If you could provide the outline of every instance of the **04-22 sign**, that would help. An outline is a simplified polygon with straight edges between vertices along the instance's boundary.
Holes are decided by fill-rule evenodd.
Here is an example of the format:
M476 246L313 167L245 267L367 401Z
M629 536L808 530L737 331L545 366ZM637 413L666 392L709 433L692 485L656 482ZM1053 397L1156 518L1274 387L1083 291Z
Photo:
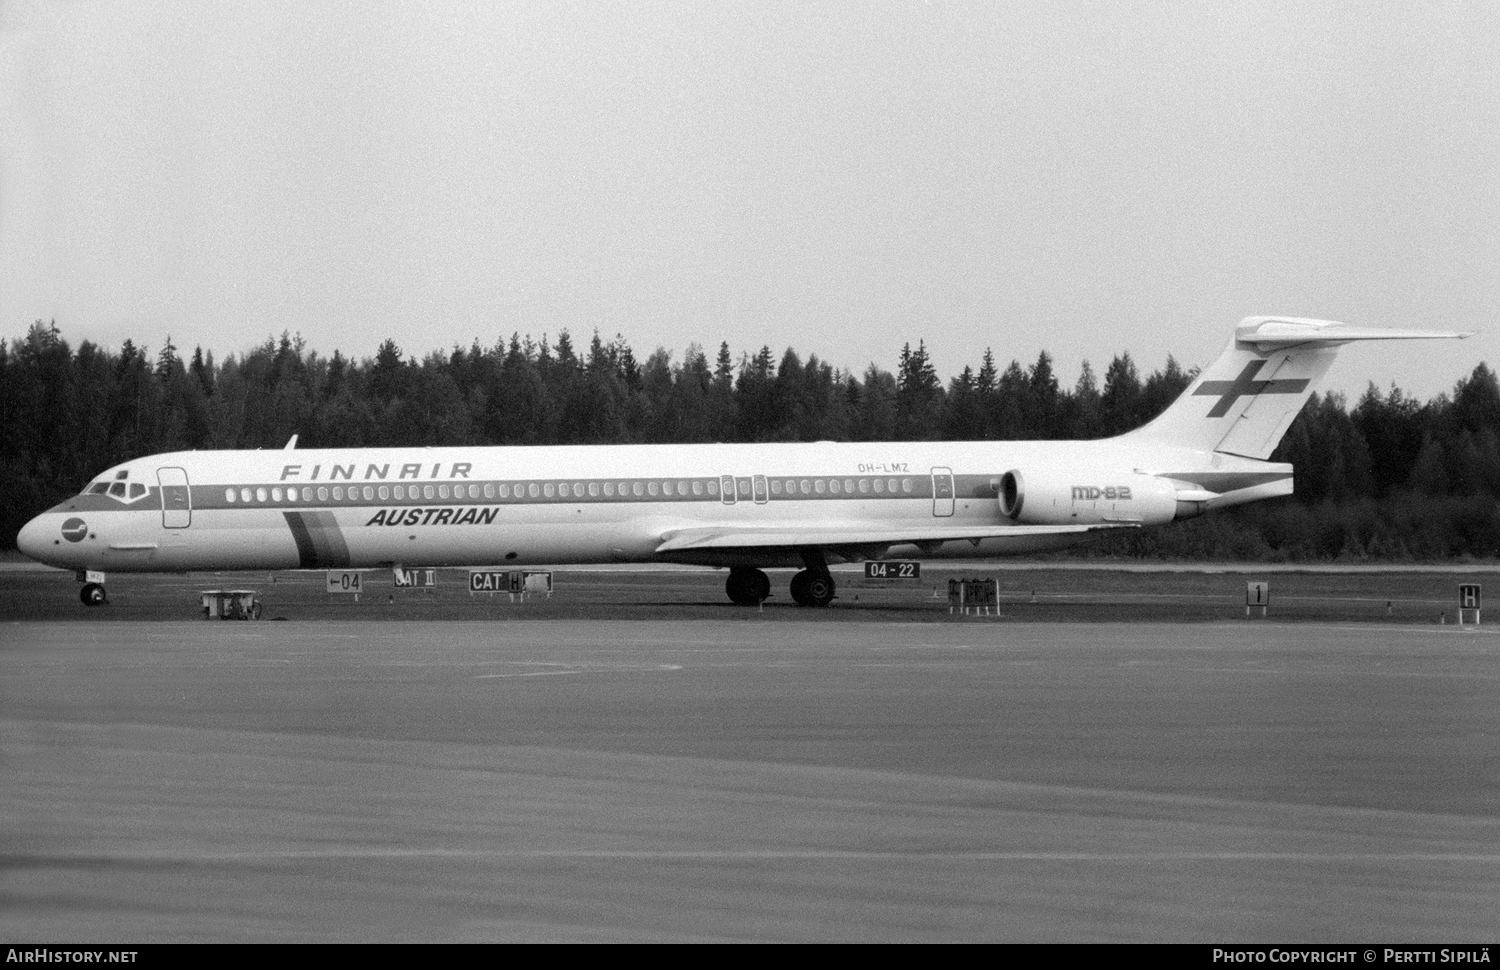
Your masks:
M920 563L915 561L870 561L865 563L865 577L871 579L920 579Z

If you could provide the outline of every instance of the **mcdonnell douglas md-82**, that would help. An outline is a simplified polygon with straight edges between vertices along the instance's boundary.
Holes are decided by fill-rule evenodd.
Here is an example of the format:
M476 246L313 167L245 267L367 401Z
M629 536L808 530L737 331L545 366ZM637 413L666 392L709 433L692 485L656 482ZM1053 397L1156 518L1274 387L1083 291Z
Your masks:
M1342 345L1353 341L1464 337L1470 334L1369 328L1302 318L1252 317L1240 322L1228 347L1161 416L1135 431L1103 440L329 449L177 452L140 458L109 469L74 496L28 522L17 537L21 552L46 564L76 570L86 605L105 602L105 572L667 562L729 568L725 592L737 604L758 604L771 593L764 567L799 566L789 590L799 605L826 606L836 594L828 564L886 557L992 556L1057 548L1101 529L1163 524L1214 509L1293 493L1293 467L1266 461Z

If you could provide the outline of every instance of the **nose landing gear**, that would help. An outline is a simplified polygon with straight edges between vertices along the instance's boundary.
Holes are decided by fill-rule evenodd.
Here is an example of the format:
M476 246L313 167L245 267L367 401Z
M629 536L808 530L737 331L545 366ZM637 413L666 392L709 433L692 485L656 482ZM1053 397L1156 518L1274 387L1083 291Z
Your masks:
M91 607L100 606L107 602L107 595L104 585L97 583L87 583L80 589L80 599L83 604Z

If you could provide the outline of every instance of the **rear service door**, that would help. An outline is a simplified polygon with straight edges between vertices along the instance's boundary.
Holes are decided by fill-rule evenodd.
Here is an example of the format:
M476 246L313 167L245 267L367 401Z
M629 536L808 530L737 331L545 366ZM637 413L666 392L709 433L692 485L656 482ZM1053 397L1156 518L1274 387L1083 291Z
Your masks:
M189 485L186 471L181 468L159 468L158 473L158 481L160 488L162 501L163 527L173 529L190 527L191 518L191 502Z

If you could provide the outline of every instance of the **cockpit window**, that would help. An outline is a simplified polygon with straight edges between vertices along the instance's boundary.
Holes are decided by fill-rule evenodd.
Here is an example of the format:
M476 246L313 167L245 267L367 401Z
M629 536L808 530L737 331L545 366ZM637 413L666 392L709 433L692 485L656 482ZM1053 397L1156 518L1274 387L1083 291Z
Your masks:
M89 494L104 494L109 489L109 483L105 481L100 481L92 484L85 491Z
M109 487L109 495L122 498L126 496L126 486L124 482L117 481Z
M135 499L145 494L147 490L145 485L138 483L132 483L129 488L129 495L131 499Z

